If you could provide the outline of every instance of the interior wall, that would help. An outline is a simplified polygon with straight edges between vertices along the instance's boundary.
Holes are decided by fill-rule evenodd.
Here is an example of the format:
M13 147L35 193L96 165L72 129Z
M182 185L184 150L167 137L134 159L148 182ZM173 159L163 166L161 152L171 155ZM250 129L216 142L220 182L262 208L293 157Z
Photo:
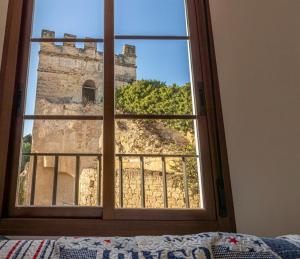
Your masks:
M4 34L5 30L6 18L7 10L8 0L0 0L0 66L1 64L2 54L3 48Z
M300 65L300 0L210 0L222 102L234 200L237 226L239 232L270 236L288 233L300 233L300 167L300 75L299 71ZM0 56L1 58L8 0L0 0Z
M290 233L300 233L300 113L300 5L300 0L210 0L211 11L224 119L236 217L237 231L242 232L268 236L272 236Z

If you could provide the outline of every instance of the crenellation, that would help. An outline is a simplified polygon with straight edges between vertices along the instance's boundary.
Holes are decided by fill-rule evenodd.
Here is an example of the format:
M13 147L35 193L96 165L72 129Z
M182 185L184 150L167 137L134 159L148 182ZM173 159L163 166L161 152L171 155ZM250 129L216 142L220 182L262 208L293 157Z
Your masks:
M76 35L72 35L72 34L65 33L64 36L65 39L76 39ZM75 46L75 42L63 42L63 46L72 47L74 48Z
M124 56L123 54L118 54L120 55L115 55L115 64L120 66L129 67L137 68L136 65L136 59L131 57Z
M53 42L40 42L40 54L44 54L48 56L70 56L70 58L83 59L91 59L97 61L103 62L103 51L99 51L97 46L97 42L84 42L84 47L82 48L76 46L76 42L63 42L63 45ZM136 69L136 50L135 46L125 44L122 49L122 52L119 54L115 54L115 64L121 66L131 67ZM55 32L47 30L42 30L42 38L55 38ZM63 38L70 39L76 39L78 36L66 33L65 33Z
M84 48L79 47L73 42L65 42L63 45L55 43L42 42L39 54L38 81L36 113L42 113L39 109L38 102L45 97L53 103L59 103L62 99L61 97L68 98L68 102L81 103L82 86L85 80L92 79L96 82L96 104L100 104L103 99L103 66L104 56L102 51L97 51L97 42L84 42ZM135 46L125 45L121 54L115 54L115 74L116 80L115 87L119 87L136 80L136 54ZM43 30L42 37L52 37L55 33L47 30ZM64 33L64 38L76 38L76 35Z
M55 32L53 31L48 30L44 29L43 28L41 35L42 38L55 38Z
M136 47L132 45L125 44L122 49L122 53L123 55L128 57L132 57L136 58Z
M87 50L91 50L96 51L97 47L97 43L95 42L84 42L84 49ZM90 38L85 38L88 39Z

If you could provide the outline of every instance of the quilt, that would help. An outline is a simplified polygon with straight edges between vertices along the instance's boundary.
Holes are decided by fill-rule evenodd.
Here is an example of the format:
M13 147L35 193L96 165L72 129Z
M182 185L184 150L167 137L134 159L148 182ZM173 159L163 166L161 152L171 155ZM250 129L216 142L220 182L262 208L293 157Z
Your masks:
M138 259L142 258L147 259L174 259L197 258L201 259L220 258L254 258L271 259L280 258L293 259L300 258L300 235L290 235L273 238L261 238L250 235L216 232L179 236L166 235L162 236L113 237L62 237L56 240L0 240L0 258L11 259L25 258L76 259L99 259L97 258L109 259L113 258L120 259Z

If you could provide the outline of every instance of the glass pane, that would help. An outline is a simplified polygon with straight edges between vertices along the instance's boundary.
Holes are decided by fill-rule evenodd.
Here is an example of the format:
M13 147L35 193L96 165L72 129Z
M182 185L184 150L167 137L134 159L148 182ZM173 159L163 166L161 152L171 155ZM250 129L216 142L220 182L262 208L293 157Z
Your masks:
M102 131L102 121L80 120L25 120L23 133L22 146L22 152L20 161L17 205L24 206L32 205L39 206L62 205L60 206L76 205L91 206L100 205L101 182L101 175ZM54 179L57 170L57 192L55 204L52 204ZM79 175L78 182L78 204L75 203L75 189L76 175ZM31 197L32 183L35 178L35 182L34 203L30 203Z
M31 143L30 151L36 153L82 153L86 154L91 153L101 154L102 150L102 121L88 120L25 120L23 132L23 140L29 139L28 143Z
M28 74L28 80L26 104L26 114L45 115L102 115L103 109L103 44L89 43L42 43L31 43L30 60Z
M193 114L192 95L193 97L190 76L190 67L188 47L189 42L184 40L170 41L160 40L162 41L132 40L116 40L116 51L115 68L116 106L116 113L145 114Z
M137 119L131 120L121 119L117 119L115 123L115 137L116 153L125 154L179 154L177 155L185 154L196 155L196 150L194 124L194 120L184 120L186 119L178 120L166 120L168 119L160 120L151 120L147 119L145 120Z
M116 158L115 175L115 208L178 208L182 209L187 208L202 208L199 187L199 177L197 167L197 157L169 157L165 158L162 156L157 157L145 156L142 157L144 171L142 171L141 159L140 156L133 157L119 156Z
M183 36L187 35L185 13L185 1L183 0L115 0L115 31L116 35L178 35Z
M115 187L116 207L133 208L201 208L199 178L200 180L200 167L199 158L196 146L196 135L194 129L196 121L190 120L133 120L117 119L115 125L115 129L116 133L115 138L116 157L115 166Z
M34 17L32 37L41 38L41 31L45 29L55 32L55 37L53 34L52 37L62 38L66 32L68 34L73 34L81 38L88 37L99 38L103 37L104 12L103 7L103 0L35 0Z
M98 157L90 156L82 156L80 159L80 169L79 192L79 206L94 206L102 204L101 198L102 192L102 170L101 166L102 162Z

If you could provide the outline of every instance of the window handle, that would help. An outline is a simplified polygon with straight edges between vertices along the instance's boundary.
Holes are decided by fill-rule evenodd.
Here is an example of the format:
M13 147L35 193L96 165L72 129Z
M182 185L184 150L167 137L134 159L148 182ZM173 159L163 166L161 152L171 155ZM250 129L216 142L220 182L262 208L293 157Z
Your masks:
M21 116L21 112L22 100L23 91L22 89L23 89L21 84L17 86L19 87L18 88L16 94L16 110L17 116Z
M205 116L206 114L206 100L204 87L204 83L205 82L201 81L198 83L199 97L199 114Z
M217 188L218 197L219 209L219 216L222 217L227 217L227 208L226 204L225 189L224 182L222 178L218 178L216 182Z

